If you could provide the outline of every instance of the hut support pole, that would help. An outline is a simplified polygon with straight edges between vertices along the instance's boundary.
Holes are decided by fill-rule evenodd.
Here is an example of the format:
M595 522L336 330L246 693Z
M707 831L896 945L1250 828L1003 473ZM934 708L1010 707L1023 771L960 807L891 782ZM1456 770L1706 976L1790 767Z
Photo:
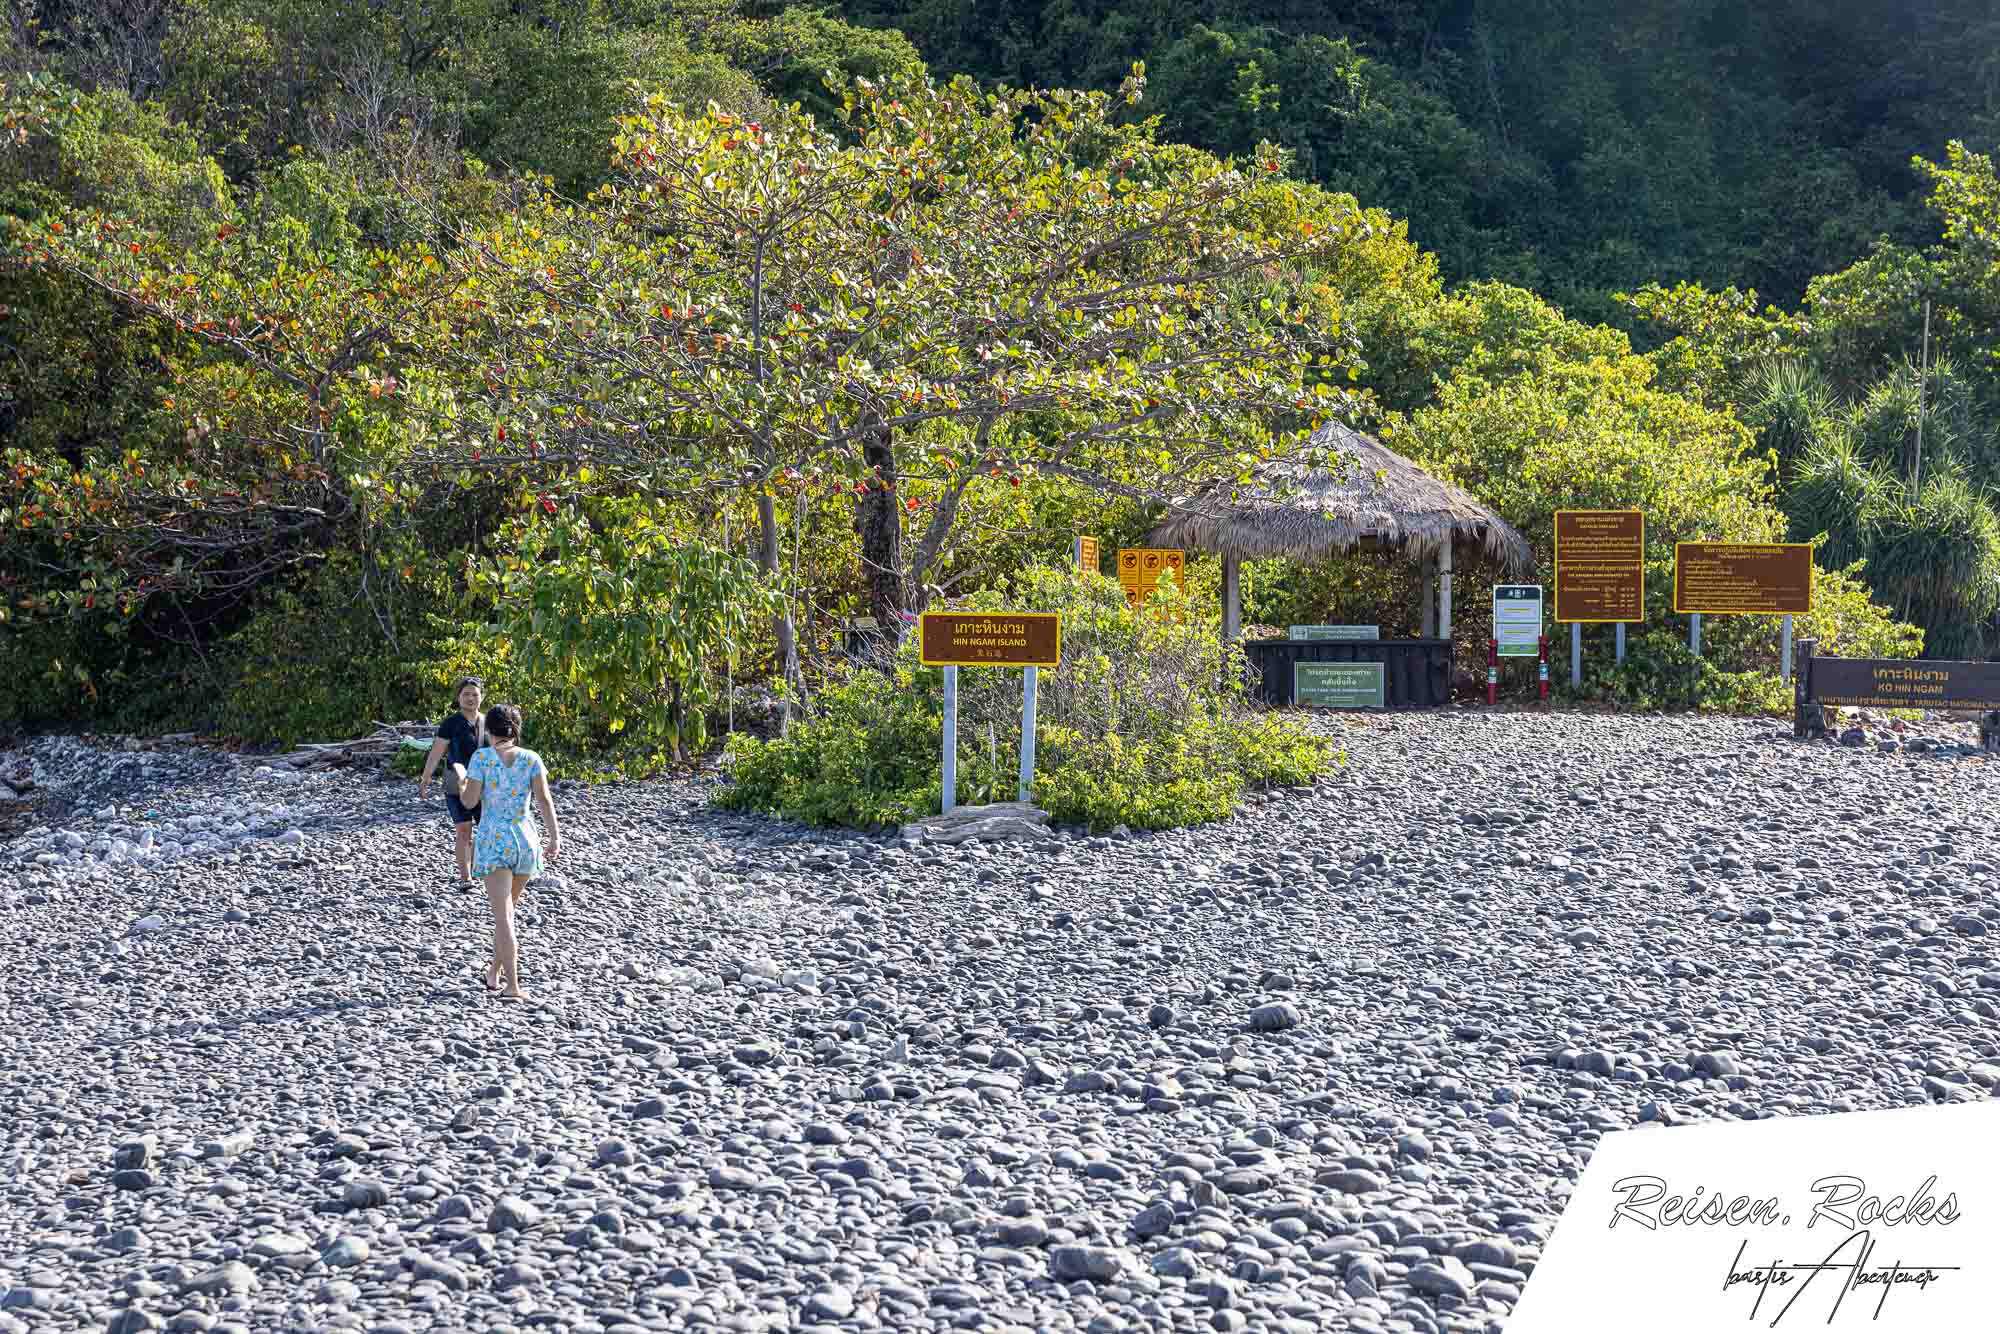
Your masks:
M1452 589L1453 547L1449 534L1439 552L1439 637L1449 641L1452 637Z
M1223 637L1225 642L1235 642L1239 636L1241 620L1240 589L1240 559L1232 555L1224 555L1222 564L1223 620Z
M1419 633L1421 638L1433 638L1436 634L1436 617L1437 605L1435 593L1436 556L1424 556L1420 563L1421 612Z

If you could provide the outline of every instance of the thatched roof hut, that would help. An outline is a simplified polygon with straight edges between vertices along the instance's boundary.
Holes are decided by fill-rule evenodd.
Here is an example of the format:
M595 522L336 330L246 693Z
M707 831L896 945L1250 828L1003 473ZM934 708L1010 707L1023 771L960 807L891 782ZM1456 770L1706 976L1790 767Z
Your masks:
M1476 544L1510 574L1531 574L1536 564L1527 540L1507 522L1460 487L1441 480L1369 437L1338 423L1329 423L1313 435L1312 444L1347 459L1346 465L1330 471L1311 471L1294 461L1265 466L1247 486L1226 480L1173 505L1149 538L1150 545L1217 552L1224 558L1225 628L1232 637L1238 623L1238 567L1243 559L1286 558L1311 564L1358 549L1400 552L1441 576L1437 607L1426 602L1424 621L1450 638L1450 587L1453 547Z
M1528 573L1536 563L1526 539L1500 516L1459 487L1434 477L1372 438L1335 422L1314 434L1313 445L1337 450L1351 465L1337 472L1308 472L1297 464L1268 465L1258 476L1293 483L1285 495L1254 480L1232 497L1238 485L1228 480L1173 506L1149 539L1152 545L1209 551L1239 560L1280 558L1316 563L1356 549L1395 550L1420 560L1438 556L1446 545L1477 544L1509 572Z

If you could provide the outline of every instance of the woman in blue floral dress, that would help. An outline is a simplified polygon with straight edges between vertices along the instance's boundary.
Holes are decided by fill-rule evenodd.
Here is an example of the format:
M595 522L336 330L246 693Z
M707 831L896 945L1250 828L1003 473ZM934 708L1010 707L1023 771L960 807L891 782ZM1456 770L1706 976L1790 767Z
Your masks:
M486 715L486 728L491 744L477 751L468 766L460 797L463 806L481 810L473 842L473 874L485 881L494 925L494 949L485 984L507 999L525 999L520 986L513 911L531 879L543 872L544 856L552 860L559 850L559 832L544 764L538 754L519 745L523 721L518 707L497 704ZM532 796L547 832L545 842L539 835L528 805Z

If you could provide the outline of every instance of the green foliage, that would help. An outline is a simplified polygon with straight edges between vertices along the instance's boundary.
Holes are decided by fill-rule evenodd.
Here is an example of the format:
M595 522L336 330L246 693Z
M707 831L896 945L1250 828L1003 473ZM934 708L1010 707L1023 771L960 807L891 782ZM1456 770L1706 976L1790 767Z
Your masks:
M1865 658L1916 658L1925 650L1925 631L1896 617L1892 610L1875 601L1861 561L1836 570L1823 561L1814 571L1812 611L1795 619L1795 632L1800 639L1814 639L1819 655ZM1735 618L1757 637L1749 641L1759 660L1775 663L1779 628L1770 618Z
M216 692L201 710L201 725L222 736L251 742L284 744L341 739L368 733L375 722L442 714L438 699L426 667L454 631L466 607L436 566L413 564L407 574L342 553L311 569L273 594L266 604L212 652Z
M1243 702L1239 659L1219 642L1214 604L1168 589L1142 610L1132 610L1113 579L1039 567L965 601L964 610L1050 610L1064 615L1063 665L1040 674L1035 795L1055 821L1100 830L1116 825L1159 828L1224 818L1251 786L1308 783L1334 760L1332 746L1286 720L1250 711ZM718 799L731 808L764 810L815 823L873 827L936 813L941 801L942 671L919 665L913 637L900 648L891 689L873 669L857 669L816 698L816 714L779 741L732 736L729 748L732 783ZM1021 684L1018 670L964 669L960 673L959 775L963 802L1013 799Z
M1689 651L1685 619L1657 620L1628 634L1626 663L1616 664L1608 627L1587 627L1584 685L1579 697L1646 711L1695 711L1752 715L1780 715L1790 713L1793 698L1780 673L1781 626L1775 617L1721 616L1704 618L1701 658ZM1900 659L1917 657L1924 648L1924 631L1897 619L1890 609L1873 602L1859 562L1844 569L1814 568L1813 611L1795 618L1796 638L1814 640L1820 656ZM1557 693L1569 695L1565 679Z
M744 638L752 622L773 612L778 598L753 565L682 530L660 506L631 499L597 501L584 508L562 508L545 496L532 507L518 556L504 558L488 569L479 587L497 604L498 651L513 660L522 676L542 682L575 713L603 717L609 735L630 732L635 743L671 742L676 752L706 747L709 714L720 697L714 667L727 642Z
M815 825L876 829L937 811L941 806L941 698L938 674L912 668L900 662L892 684L871 668L845 668L844 677L821 687L814 697L814 715L774 741L739 732L729 738L727 752L731 784L718 793L716 803L726 809L761 810ZM970 787L992 787L995 775L980 770L983 758L973 755L963 777Z
M1668 585L1673 543L1686 540L1770 541L1782 530L1783 518L1771 505L1771 462L1751 453L1751 436L1734 417L1654 388L1651 367L1640 358L1556 365L1492 384L1475 375L1456 378L1444 387L1435 406L1417 412L1388 441L1442 476L1466 486L1529 538L1546 569L1552 561L1553 515L1559 509L1638 509L1645 512L1650 591L1656 595Z
M427 741L412 746L407 740L393 751L385 767L386 771L398 777L415 779L421 777L429 746Z
M285 740L447 705L451 672L478 669L529 709L531 732L567 765L655 766L717 711L718 635L751 676L773 666L772 604L717 547L716 515L770 504L779 521L767 591L797 573L807 650L831 647L836 620L1064 561L1075 531L1136 543L1153 517L1131 499L1242 473L1371 390L1401 448L1495 504L1541 545L1554 507L1638 506L1648 512L1650 610L1668 647L1635 649L1636 694L1734 707L1776 652L1765 620L1719 618L1703 665L1674 663L1665 607L1674 537L1816 537L1943 652L1981 652L1993 615L2000 406L2000 193L1991 159L1954 141L1940 163L1908 160L1944 129L1989 143L1991 16L1951 0L1913 38L1890 0L1755 7L1287 5L860 3L830 9L588 0L325 6L308 0L190 0L111 26L91 7L40 7L49 42L9 29L0 162L0 623L0 726L217 720L241 736ZM1249 742L1235 704L1161 714L1082 657L1073 679L1092 681L1044 740L1052 793L1081 819L1214 811L1242 782L1281 781L1289 760ZM1410 570L1359 560L1245 570L1252 620L1374 619L1417 604ZM521 487L602 507L553 565L517 565L504 639L482 632L500 585L457 588L468 558L522 556L502 516ZM1127 97L927 84L920 51L942 67ZM1853 586L1843 635L1901 647L1911 634ZM1670 341L1642 361L1625 335L1558 309L1646 324ZM986 793L1012 785L970 734L964 773ZM830 678L823 720L853 691L855 736L873 679ZM1002 736L1011 713L969 673L968 694ZM1476 607L1491 570L1460 568L1458 602ZM422 516L428 561L398 537ZM1214 564L1189 570L1205 600Z
M1786 496L1791 540L1820 542L1816 556L1829 566L1842 567L1867 559L1875 551L1877 522L1896 498L1897 482L1879 467L1864 458L1852 440L1842 434L1807 447Z
M1931 655L1945 658L1984 657L1992 618L2000 602L2000 522L1989 503L1957 476L1939 475L1924 483L1914 503L1897 496L1870 518L1875 532L1868 568L1877 596L1897 609L1900 616L1923 628Z
M1451 280L1490 276L1532 288L1593 321L1619 314L1610 293L1681 276L1797 299L1811 277L1850 262L1880 235L1909 239L1919 216L1908 159L1946 129L1988 142L1996 127L1985 60L2000 33L1989 7L1975 0L1948 0L1926 7L1919 32L1901 0L1778 0L1753 6L1659 0L1611 5L1564 0L1529 5L1441 4L1394 0L1332 6L1261 0L1221 5L1193 0L1041 0L1000 6L979 0L849 0L841 12L907 33L935 68L1024 85L1112 87L1134 59L1147 63L1170 131L1210 150L1243 150L1263 136L1298 148L1310 177L1405 218Z
M927 72L918 51L900 31L855 27L820 9L789 6L769 18L738 17L711 27L704 40L758 84L774 105L800 104L807 113L828 124L838 121L842 107L837 91L829 92L829 75L838 89L859 78L875 81L924 76ZM700 105L692 99L679 99L690 105Z
M1644 711L1693 711L1745 715L1781 715L1790 711L1792 696L1777 674L1761 670L1730 670L1719 663L1704 635L1704 656L1696 658L1683 635L1669 628L1655 626L1629 638L1627 659L1621 666L1600 653L1585 670L1583 693L1586 698L1614 700L1628 708Z
M1379 553L1362 552L1310 564L1281 560L1243 562L1241 572L1244 625L1286 627L1296 624L1380 624L1384 637L1415 637L1421 628L1422 572L1414 562L1384 559Z

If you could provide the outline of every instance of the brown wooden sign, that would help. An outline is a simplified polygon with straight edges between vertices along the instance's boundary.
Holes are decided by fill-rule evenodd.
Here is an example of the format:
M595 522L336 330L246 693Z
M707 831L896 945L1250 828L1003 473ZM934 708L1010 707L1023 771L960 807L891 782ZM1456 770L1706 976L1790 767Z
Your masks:
M1677 614L1805 614L1811 610L1812 544L1753 544L1682 542L1675 547L1675 610Z
M1938 661L1850 659L1815 656L1809 659L1807 694L1814 703L1852 707L1985 710L2000 709L2000 663L1983 661Z
M1639 511L1557 511L1555 517L1555 621L1563 623L1641 622L1644 618L1644 518Z
M919 618L920 660L926 666L1057 667L1060 660L1060 614L1050 613L926 612Z

